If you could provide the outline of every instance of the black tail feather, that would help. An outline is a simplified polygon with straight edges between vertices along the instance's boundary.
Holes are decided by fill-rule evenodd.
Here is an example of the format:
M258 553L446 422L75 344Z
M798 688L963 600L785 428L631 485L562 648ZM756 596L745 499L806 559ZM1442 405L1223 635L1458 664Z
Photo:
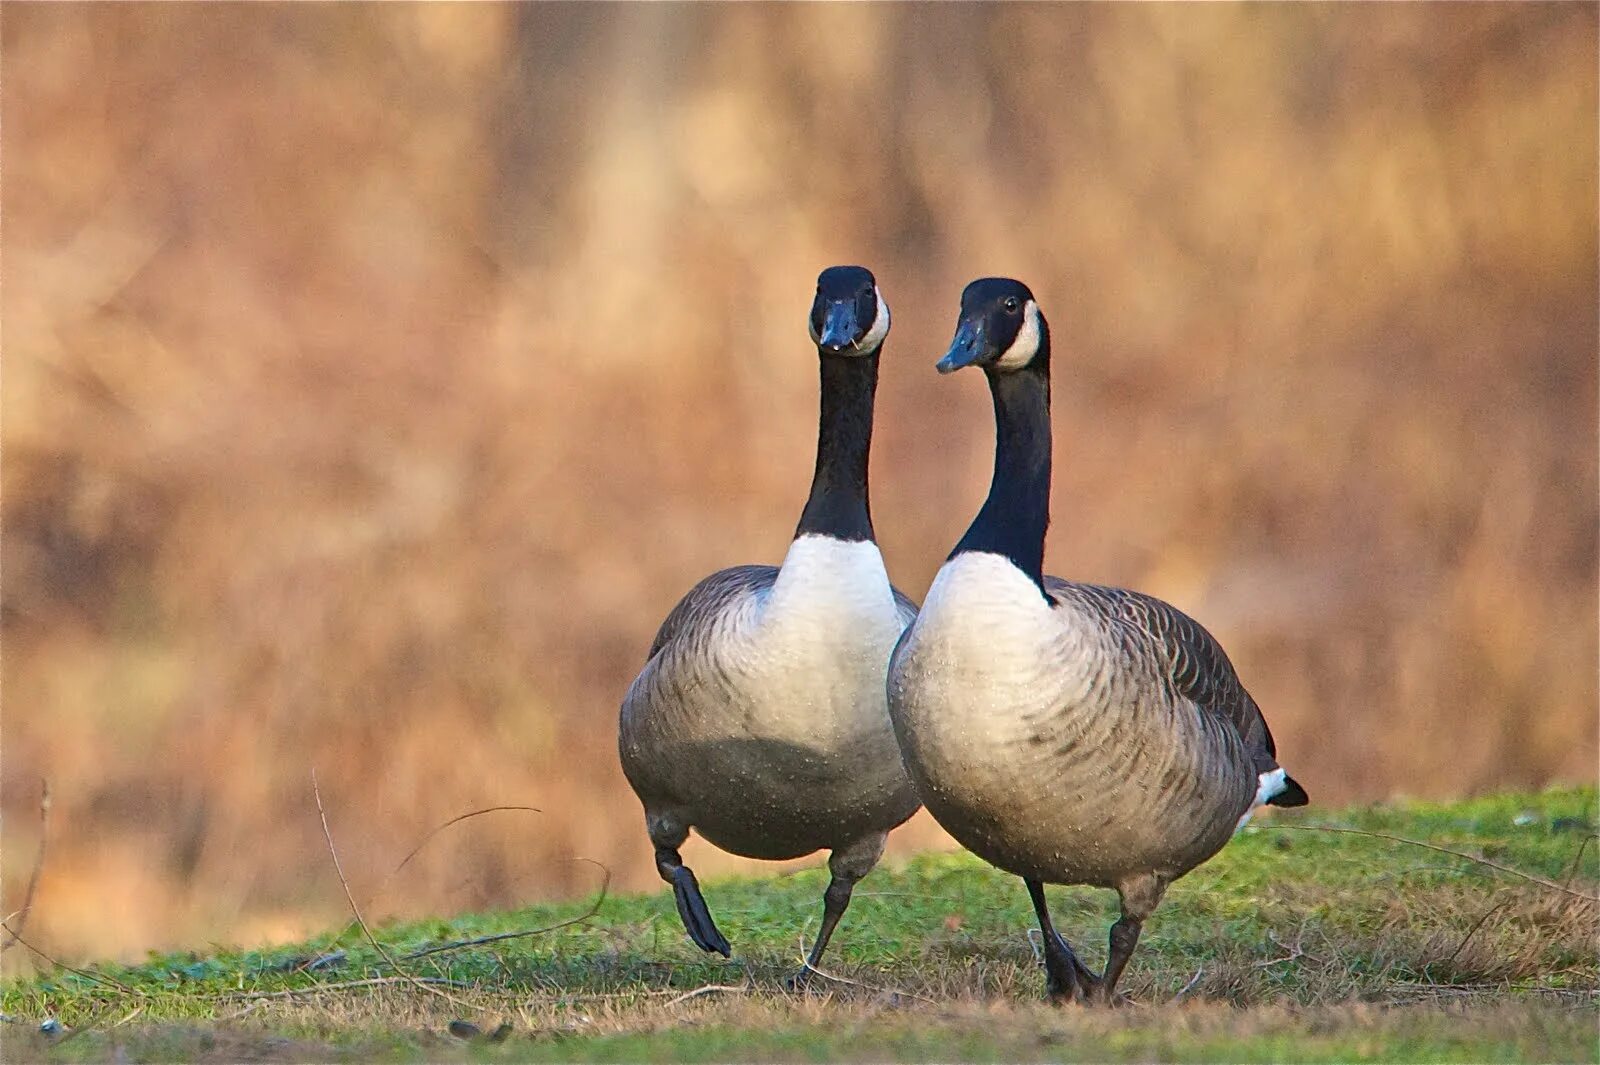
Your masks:
M1309 796L1302 786L1291 777L1285 776L1284 781L1284 789L1268 800L1267 804L1282 807L1298 807L1307 805L1309 801Z

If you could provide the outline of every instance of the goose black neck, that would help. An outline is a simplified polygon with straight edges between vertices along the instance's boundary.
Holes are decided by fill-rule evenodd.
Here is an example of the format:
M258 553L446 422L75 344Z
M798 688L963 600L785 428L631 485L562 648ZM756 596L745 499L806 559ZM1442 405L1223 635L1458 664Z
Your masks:
M816 467L810 494L795 535L820 534L847 541L872 541L874 537L868 501L868 466L878 368L878 352L867 355L849 356L820 353L821 403Z
M997 430L994 473L988 498L950 557L969 551L1002 554L1032 579L1044 595L1042 568L1045 536L1048 526L1052 447L1048 363L1038 359L1033 366L1010 373L991 371L987 374L993 399Z

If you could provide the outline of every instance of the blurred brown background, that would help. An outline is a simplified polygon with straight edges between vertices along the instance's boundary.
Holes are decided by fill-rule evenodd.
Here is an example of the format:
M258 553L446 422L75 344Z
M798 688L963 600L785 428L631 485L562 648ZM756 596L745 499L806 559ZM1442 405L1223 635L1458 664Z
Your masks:
M805 496L813 459L817 373L804 322L817 270L836 261L870 265L895 311L879 396L873 509L891 572L918 597L986 491L993 425L981 378L934 375L966 280L998 272L1029 281L1054 326L1058 471L1048 569L1167 596L1218 632L1273 723L1287 761L1323 806L1402 793L1441 797L1594 775L1596 752L1596 10L1592 5L888 6L134 5L4 6L4 874L8 913L34 861L40 777L54 788L50 847L29 936L66 957L276 938L346 919L309 788L316 767L347 872L376 917L498 906L593 890L598 858L626 889L662 889L613 751L616 704L667 608L712 568L781 557ZM503 802L544 809L476 818L440 834L400 876L384 878L429 829L460 812ZM900 850L945 843L922 818L898 835ZM702 874L739 864L694 844Z

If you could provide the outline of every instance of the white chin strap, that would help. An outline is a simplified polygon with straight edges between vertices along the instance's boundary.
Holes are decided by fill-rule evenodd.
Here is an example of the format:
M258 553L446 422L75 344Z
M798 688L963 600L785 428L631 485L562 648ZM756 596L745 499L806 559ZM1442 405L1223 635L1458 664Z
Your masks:
M890 314L888 305L875 285L874 292L877 311L875 319L871 328L861 342L859 349L864 352L870 352L877 349L885 339L890 327Z
M1024 322L1013 342L994 364L996 368L1004 370L1018 369L1029 364L1038 352L1041 340L1040 316L1036 302L1030 299L1026 304L1024 310Z

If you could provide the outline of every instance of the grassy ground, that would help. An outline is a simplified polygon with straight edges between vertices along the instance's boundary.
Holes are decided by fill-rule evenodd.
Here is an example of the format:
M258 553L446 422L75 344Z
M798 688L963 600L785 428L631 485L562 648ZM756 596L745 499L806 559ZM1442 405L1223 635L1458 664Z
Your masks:
M139 966L57 971L3 987L5 1059L282 1060L369 1057L481 1060L969 1059L1208 1060L1599 1060L1600 968L1596 956L1600 849L1594 846L1596 791L1589 787L1493 797L1455 804L1403 804L1286 816L1247 830L1213 861L1174 886L1147 932L1124 985L1137 1004L1118 1010L1055 1009L1042 1002L1042 979L1027 934L1033 920L1021 883L961 854L928 855L863 882L813 993L793 996L780 989L817 924L825 870L708 885L707 898L736 951L733 962L705 956L684 940L669 892L375 928L402 975L353 927L290 948L158 956ZM1093 966L1102 958L1114 897L1085 889L1052 890L1058 925ZM1298 830L1313 824L1393 834L1474 855L1479 861L1363 834ZM549 927L555 930L416 956L416 952L470 938ZM38 1033L48 1017L64 1026L58 1035Z

